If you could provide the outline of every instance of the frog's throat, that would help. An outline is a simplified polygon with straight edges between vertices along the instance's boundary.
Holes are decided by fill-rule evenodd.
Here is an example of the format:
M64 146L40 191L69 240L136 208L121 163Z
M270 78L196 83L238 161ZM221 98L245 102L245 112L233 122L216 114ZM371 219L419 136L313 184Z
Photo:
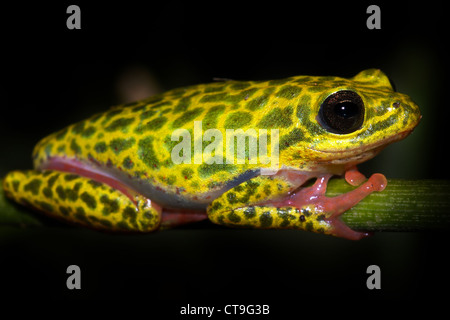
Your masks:
M316 160L316 163L326 163L330 164L339 165L347 164L352 166L369 160L375 156L383 149L387 146L392 143L403 139L407 137L414 129L408 129L390 137L387 137L376 142L358 147L343 150L337 149L326 149L328 150L313 148L315 147L306 147L309 149L322 155L321 159Z

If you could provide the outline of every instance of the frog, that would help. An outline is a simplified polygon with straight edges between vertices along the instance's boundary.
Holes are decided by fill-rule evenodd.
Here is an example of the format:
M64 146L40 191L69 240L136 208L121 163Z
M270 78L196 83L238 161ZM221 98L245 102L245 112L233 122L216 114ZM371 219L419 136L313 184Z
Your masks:
M52 133L38 142L32 153L34 169L8 172L3 181L3 188L8 198L61 221L101 231L123 233L145 233L209 219L212 223L228 227L266 229L291 229L304 230L354 240L370 236L368 232L353 230L340 220L341 215L374 192L382 192L388 183L386 177L378 172L367 178L357 169L357 165L373 158L388 145L407 137L421 120L420 108L406 95L395 91L388 77L379 69L366 69L349 78L334 76L293 76L281 79L250 81L224 80L173 89L146 99L114 107ZM254 154L245 149L239 156L236 147L237 132L244 133L244 144L249 150L251 138L263 141L258 150L263 155L269 149L276 158L255 160ZM355 189L331 198L326 195L327 183L334 176L342 177ZM173 134L181 131L190 139L180 148L182 137ZM229 147L219 138L232 132ZM214 131L213 137L205 137L209 129ZM226 159L221 151L224 146L228 155Z

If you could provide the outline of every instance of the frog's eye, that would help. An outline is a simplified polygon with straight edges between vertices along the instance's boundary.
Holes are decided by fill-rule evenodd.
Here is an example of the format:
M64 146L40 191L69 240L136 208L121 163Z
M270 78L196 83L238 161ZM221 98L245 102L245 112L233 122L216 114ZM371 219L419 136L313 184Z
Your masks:
M334 93L327 97L320 107L317 119L320 125L329 132L339 134L347 134L360 129L363 123L365 110L363 101L359 95L352 91L347 90L343 90Z

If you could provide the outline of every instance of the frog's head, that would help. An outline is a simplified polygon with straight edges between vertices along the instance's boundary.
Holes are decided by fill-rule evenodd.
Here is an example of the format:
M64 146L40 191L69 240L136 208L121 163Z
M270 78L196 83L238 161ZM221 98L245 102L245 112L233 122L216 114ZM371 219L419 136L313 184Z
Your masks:
M319 167L328 166L344 169L365 161L373 157L386 146L391 143L402 139L409 135L418 124L421 117L418 106L407 96L394 91L386 75L379 70L370 69L361 72L351 79L335 78L319 78L312 84L316 88L308 98L304 100L304 106L300 106L305 112L298 112L300 123L307 131L307 142L300 150Z

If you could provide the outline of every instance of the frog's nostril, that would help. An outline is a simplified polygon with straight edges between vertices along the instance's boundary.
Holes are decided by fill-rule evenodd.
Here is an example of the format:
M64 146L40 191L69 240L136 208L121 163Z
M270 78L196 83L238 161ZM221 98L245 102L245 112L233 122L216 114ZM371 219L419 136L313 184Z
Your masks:
M392 104L392 105L394 108L398 108L400 106L400 102L397 101Z

